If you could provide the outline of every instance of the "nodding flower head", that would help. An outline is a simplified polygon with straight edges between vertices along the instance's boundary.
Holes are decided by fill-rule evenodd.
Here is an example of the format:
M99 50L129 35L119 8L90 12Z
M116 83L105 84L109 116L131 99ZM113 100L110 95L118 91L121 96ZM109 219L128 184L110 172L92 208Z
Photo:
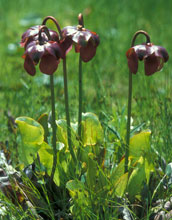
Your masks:
M26 47L31 41L38 40L39 36L39 33L40 29L45 27L45 25L38 25L36 26L30 27L27 31L23 33L20 44L22 48L23 47ZM59 42L59 36L56 31L54 31L50 29L46 28L45 30L44 28L44 33L42 30L41 36L42 40L47 41L49 40L47 35L50 35L50 39L53 41L55 41Z
M49 75L53 74L56 70L60 61L61 55L62 54L61 49L58 42L59 41L58 34L55 32L50 30L44 25L40 26L36 26L28 29L22 36L22 38L21 45L25 47L25 52L23 56L25 60L24 65L25 70L31 75L35 75L36 71L35 66L36 65L40 62L39 67L41 72Z
M62 30L62 35L66 42L71 42L75 47L75 51L78 53L80 53L81 58L84 62L88 62L89 61L94 57L96 53L96 49L99 44L99 37L96 33L84 28L83 23L83 18L81 14L80 13L78 17L79 21L79 25L75 26L68 26L63 29Z
M137 73L138 69L138 61L144 61L145 70L145 74L149 76L162 69L164 62L167 62L169 58L169 56L165 48L164 48L160 46L153 45L152 43L144 43L146 44L137 45L130 48L126 53L126 54L128 61L128 66L131 72L135 74Z

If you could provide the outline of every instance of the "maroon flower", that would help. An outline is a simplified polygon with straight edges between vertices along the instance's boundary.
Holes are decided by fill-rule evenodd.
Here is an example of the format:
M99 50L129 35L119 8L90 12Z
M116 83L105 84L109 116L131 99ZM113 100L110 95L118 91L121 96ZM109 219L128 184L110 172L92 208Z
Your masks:
M45 25L40 25L42 26L35 26L28 29L22 36L21 45L24 46L25 50L23 57L25 59L24 66L25 70L31 75L34 76L36 72L35 65L37 65L40 60L39 68L40 66L40 71L44 73L49 75L53 74L56 70L60 61L61 55L62 54L61 49L59 45L59 39L58 34L54 31L48 29Z
M62 35L65 40L65 42L67 42L75 45L75 51L81 55L81 58L84 62L88 62L90 60L94 57L96 53L96 49L99 44L99 37L96 33L82 27L82 25L77 25L79 26L69 26L65 27L62 31ZM70 48L68 47L68 49L72 49Z
M39 41L31 41L26 47L25 54L24 52L23 58L25 59L24 66L25 70L31 75L35 75L36 71L35 66L36 65L40 62L39 66L41 72L49 75L53 74L56 70L60 61L61 54L61 50L57 42L53 41L48 41L43 43L45 44L39 44Z
M147 75L151 75L156 72L161 70L163 66L164 62L167 62L169 58L169 56L165 48L164 48L160 46L153 45L152 43L148 43L146 44L138 45L134 46L127 51L126 54L128 61L128 66L131 72L135 74L137 73L138 69L138 60L142 61L143 60L144 60L145 70L145 74Z
M44 27L46 25L39 25L31 27L22 35L22 38L20 44L22 47L26 47L31 41L38 40L39 36L39 33L40 29ZM47 28L48 32L49 32L48 34L50 35L50 39L53 41L55 41L59 42L59 36L56 32L52 30ZM41 37L44 41L48 41L49 40L47 34L47 32L46 34L44 29L44 32L41 33Z

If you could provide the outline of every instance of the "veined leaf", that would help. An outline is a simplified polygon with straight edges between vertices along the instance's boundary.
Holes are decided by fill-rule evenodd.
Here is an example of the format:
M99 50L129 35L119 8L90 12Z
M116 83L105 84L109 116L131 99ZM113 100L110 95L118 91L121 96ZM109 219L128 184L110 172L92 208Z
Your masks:
M144 162L145 170L146 179L147 185L149 183L150 175L151 172L154 172L155 169L153 164L154 163L150 162L149 161L146 157Z
M26 165L31 164L36 156L36 155L42 144L44 139L44 130L43 128L38 122L31 118L27 117L18 117L15 122L17 123L20 134L21 139L19 139L19 143L18 147L19 157L20 161L24 163Z
M129 178L128 184L128 188L129 198L132 200L136 195L140 194L142 187L143 181L146 180L145 168L144 163L144 158L141 156L137 162L137 163Z
M102 127L98 118L95 114L88 112L89 113L84 113L82 114L81 131L81 138L84 146L91 145L95 145L103 140L103 131Z
M39 123L33 119L28 117L18 117L15 121L17 124L20 131L20 133L22 137L22 141L25 142L40 144L43 142L44 138L44 130L40 123Z
M66 183L66 188L71 191L77 191L85 189L84 188L84 184L78 180L71 180Z
M111 177L110 178L113 185L115 185L119 178L124 174L125 168L125 158L123 158L117 166L118 167L115 167L111 174Z
M114 190L116 195L120 197L122 197L126 189L128 181L128 172L119 177L118 181L116 182L114 186L115 190Z
M143 157L148 153L150 153L150 140L149 140L151 132L149 131L143 131L138 134L134 135L130 140L130 144L129 153L130 156L137 159L141 157L142 155Z
M88 164L87 175L86 179L87 183L89 186L89 187L94 188L96 183L97 169L97 165L96 161L94 161L90 156L92 155L89 155L88 160Z
M53 162L53 151L52 147L51 147L45 142L43 142L41 146L41 147L38 152L40 160L44 167L45 167L49 176L51 173Z
M50 146L45 142L43 142L38 152L40 159L40 161L46 169L48 175L50 176L51 174L53 163L53 150L51 146ZM57 168L56 169L54 176L54 181L58 187L60 185L60 181L59 172ZM58 144L60 144L59 142Z
M140 169L144 169L144 171L142 170L143 174L144 172L144 177L147 183L148 184L150 177L150 173L154 171L154 167L153 162L151 156L150 136L151 132L149 131L143 131L138 134L134 135L130 140L130 144L129 153L130 156L133 160L131 165L140 161L140 158L143 158L144 162L142 164L142 168L140 166ZM141 170L140 172L137 174L140 174ZM137 167L136 169L138 169Z
M43 126L44 130L44 139L47 143L47 138L49 134L48 123L48 114L45 113L43 114L39 117L38 122Z
M61 120L56 121L57 128L56 133L58 142L64 143L66 147L67 145L68 147L67 131L67 124L66 120L62 119L59 119ZM75 145L76 143L76 135L74 130L71 126L71 133L72 141Z
M78 180L70 180L66 183L66 187L69 191L71 196L74 197L75 197L76 194L78 199L81 199L79 198L78 197L83 197L84 195L84 184Z

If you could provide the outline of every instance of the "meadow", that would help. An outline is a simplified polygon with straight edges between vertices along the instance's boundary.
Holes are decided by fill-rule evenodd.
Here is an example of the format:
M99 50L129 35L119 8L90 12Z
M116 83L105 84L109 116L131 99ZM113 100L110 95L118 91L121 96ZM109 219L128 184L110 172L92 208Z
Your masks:
M104 168L99 160L95 163L91 155L87 166L93 167L93 172L97 172L97 176L92 178L88 167L87 176L79 175L85 173L84 169L67 172L62 185L57 186L56 195L61 199L53 198L46 184L42 183L45 170L39 171L42 190L46 201L42 206L42 211L37 211L41 216L37 217L30 211L24 210L22 205L18 204L19 209L1 194L0 206L8 207L10 215L1 219L103 219L107 220L114 219L154 219L154 213L159 212L153 209L153 203L162 199L164 204L172 197L171 183L172 179L172 171L167 175L166 168L172 161L172 122L172 80L171 63L172 46L171 42L172 36L171 26L172 22L171 10L172 6L172 1L154 0L119 0L87 0L83 1L71 0L56 1L58 0L46 0L0 0L0 26L1 30L0 39L0 143L1 151L5 151L10 165L20 172L23 168L18 159L17 149L19 141L16 132L16 128L13 124L13 119L22 116L30 117L36 120L44 113L49 114L51 110L50 87L48 76L41 73L38 67L36 67L36 75L33 77L26 73L23 65L25 61L22 57L24 49L20 47L21 35L30 27L42 23L43 18L49 15L54 16L58 21L61 27L78 25L77 15L83 13L85 27L97 33L100 38L100 44L97 48L95 57L89 63L83 63L83 112L91 112L97 115L104 132L104 141L101 147L107 149ZM130 47L133 34L140 29L149 33L152 43L163 46L169 52L169 61L165 63L163 69L149 77L144 74L144 63L139 61L139 69L136 75L133 74L132 123L133 133L151 130L150 149L150 159L153 164L156 160L152 176L157 176L150 178L149 188L143 197L143 191L132 199L128 198L127 187L122 194L118 192L108 193L111 189L112 181L110 177L112 173L109 169L113 169L120 161L125 152L123 147L123 143L119 143L117 139L118 134L123 141L126 135L128 86L128 78L129 72L127 63L126 52ZM69 100L71 122L76 123L78 119L78 71L79 55L73 51L67 54L67 61ZM63 73L62 62L54 74L56 119L65 119ZM79 181L81 176L87 179L80 182L87 183L87 189L81 194L83 187L70 185L70 180ZM97 178L103 182L103 191L99 185L97 192L91 185L97 184ZM120 209L125 205L131 216L126 217ZM138 36L136 45L145 42L145 36ZM28 177L24 177L27 183L38 196L36 186L31 187L32 183L28 184ZM87 149L87 153L93 155L97 153L97 142L92 152ZM55 25L51 22L47 22L48 27L55 30ZM143 208L138 210L133 205L134 203ZM73 163L65 165L74 167ZM69 151L66 157L70 160ZM59 209L53 204L57 202ZM99 151L98 156L103 155ZM44 212L45 207L49 209ZM106 173L106 164L108 168ZM92 182L94 178L96 183Z

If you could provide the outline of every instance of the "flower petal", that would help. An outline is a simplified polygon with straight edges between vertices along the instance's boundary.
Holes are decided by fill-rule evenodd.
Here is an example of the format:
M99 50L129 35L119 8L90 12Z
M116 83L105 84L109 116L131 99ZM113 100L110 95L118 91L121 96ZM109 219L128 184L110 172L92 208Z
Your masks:
M64 59L66 55L72 48L73 41L72 40L70 37L66 37L65 39L61 40L59 45L61 49L61 58Z
M27 55L25 58L24 67L27 72L31 75L34 76L36 72L35 66L31 58Z
M74 46L75 44L75 52L78 53L80 52L81 46L80 45L75 43Z
M91 38L93 43L93 45L97 47L100 43L99 35L94 32L91 32L92 36Z
M26 49L25 54L29 54L30 57L34 62L36 64L38 63L40 59L43 55L45 52L45 47L44 45L40 45L36 43L38 42L32 41L31 43L27 45Z
M126 55L128 59L128 66L131 72L132 73L136 74L138 70L138 58L136 53L134 49L135 48L130 48L126 53Z
M58 43L53 41L51 41L47 42L45 45L44 43L45 53L47 53L48 51L49 54L57 58L58 60L60 58L62 53L61 50L61 49Z
M34 26L28 29L22 36L22 38L20 44L22 47L26 47L31 41L37 41L39 37L39 31L42 26L40 25L36 25L38 26ZM58 42L59 40L59 36L56 31L50 30L52 29L48 29L49 31L50 36L52 41L56 41ZM47 35L43 30L41 33L41 37L43 42L45 41L46 42L49 40Z
M86 47L81 47L80 49L80 53L82 61L87 62L89 61L95 56L96 52L96 47L94 46L93 45L91 41L89 41Z
M149 76L162 69L164 61L163 62L163 58L159 57L156 56L154 52L153 54L152 54L146 58L144 59L145 69L145 74Z
M50 75L54 73L56 70L58 66L58 62L59 63L56 58L56 57L53 56L49 54L45 54L47 55L43 55L41 59L39 67L40 67L40 71L43 73Z
M166 49L160 46L153 45L155 53L155 55L158 57L160 57L165 61L163 62L167 62L169 58L168 51L167 53Z
M62 29L62 35L65 39L66 36L68 36L72 37L74 33L75 34L78 30L77 31L77 26L68 26Z

